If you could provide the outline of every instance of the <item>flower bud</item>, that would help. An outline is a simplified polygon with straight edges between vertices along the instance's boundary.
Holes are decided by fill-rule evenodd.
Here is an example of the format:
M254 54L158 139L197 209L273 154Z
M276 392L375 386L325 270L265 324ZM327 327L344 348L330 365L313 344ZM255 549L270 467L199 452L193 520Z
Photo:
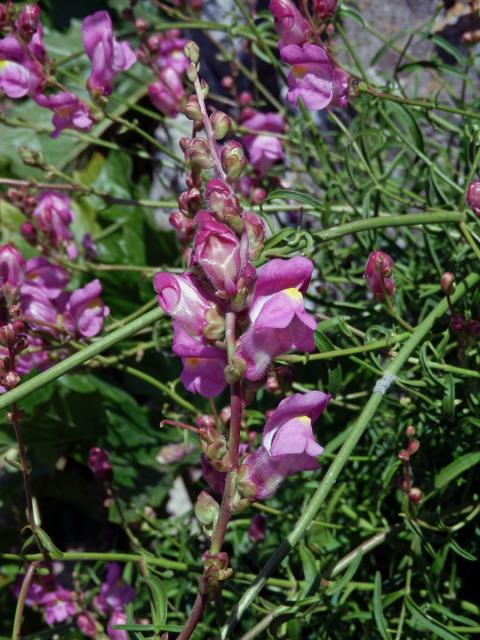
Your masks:
M194 232L194 225L192 220L187 217L179 211L175 211L170 214L169 218L169 222L171 225L177 232L178 237L180 241L185 242L189 240L193 236Z
M212 113L210 117L210 123L212 127L213 132L215 140L220 140L224 138L231 132L232 126L232 121L230 117L222 111L217 111Z
M29 341L27 336L25 335L21 335L19 336L18 336L14 343L14 350L15 354L19 354L26 349L29 345Z
M420 444L419 440L411 440L411 441L408 445L408 453L411 455L415 454L418 450L420 446Z
M198 79L198 72L197 68L194 64L190 64L186 71L186 73L188 80L193 83Z
M231 90L232 89L234 85L234 81L232 77L233 76L224 76L221 81L222 87L227 90Z
M219 416L222 423L222 424L226 425L230 422L231 418L231 407L229 406L224 406L220 412L220 416Z
M194 187L186 191L182 192L179 197L178 200L179 207L182 213L188 217L193 217L194 214L200 210L202 205L203 199L202 195L199 189Z
M263 250L265 238L265 227L263 221L255 214L249 211L244 214L243 219L245 226L245 230L248 237L248 255L251 260L255 260L259 258Z
M16 386L20 383L20 377L18 373L14 371L9 371L5 376L3 379L3 383L4 385L7 389L11 389Z
M148 21L142 18L137 18L135 21L135 26L139 35L143 35L147 30L149 26L149 25Z
M0 247L0 288L8 287L10 291L13 290L17 290L23 282L24 275L25 261L21 253L11 244L7 244Z
M219 513L219 506L215 499L206 491L202 491L197 498L194 508L195 515L207 535L211 535L215 526Z
M458 333L462 331L465 327L466 321L465 316L462 314L454 314L451 318L450 324L451 328L454 333Z
M21 146L18 148L18 152L23 163L27 165L36 167L43 168L44 162L44 155L39 151L35 149L30 148L26 146Z
M186 151L186 155L192 166L192 170L196 169L199 170L211 168L213 165L213 161L209 149L208 142L203 138L197 137L192 139Z
M408 495L408 499L410 503L415 504L419 503L422 499L423 495L420 489L416 487L412 487Z
M392 296L395 292L395 285L391 277L393 266L393 260L389 255L381 251L375 251L370 254L364 273L364 276L371 291L377 300L383 301L386 296Z
M216 429L216 425L214 417L210 415L206 414L202 414L196 418L195 423L199 428L208 430L211 429Z
M26 222L21 224L20 228L20 232L22 236L26 241L29 245L34 246L37 244L37 231L34 225L30 222Z
M203 332L204 336L208 339L214 341L223 339L225 335L225 317L219 313L217 309L210 309L205 312L204 316L206 323Z
M477 339L480 335L480 321L475 319L472 319L467 322L466 328L467 334L471 337Z
M202 559L204 563L204 573L209 589L213 594L218 587L220 582L227 580L233 573L232 569L228 567L229 559L228 554L221 552L214 554L208 551L203 554Z
M147 46L150 52L152 53L156 53L160 48L163 38L161 34L159 33L155 33L148 37L147 42Z
M205 190L205 198L210 209L216 213L218 218L222 220L226 217L230 217L234 215L238 217L240 215L241 209L238 198L233 194L228 184L218 178L214 178L207 183Z
M157 462L162 465L172 464L181 460L190 453L194 451L195 447L191 445L186 446L183 442L181 443L175 443L162 446L156 458Z
M234 356L231 363L225 367L224 373L226 382L229 384L234 384L240 380L243 376L247 368L246 362L241 358Z
M107 481L111 479L112 475L112 467L109 459L109 455L107 451L97 447L93 447L90 452L88 459L88 466L99 481Z
M324 20L330 18L335 14L337 7L337 0L313 0L313 13L315 17Z
M407 427L405 433L408 438L413 438L415 435L416 434L416 430L414 426L411 425Z
M408 462L410 459L410 454L408 450L404 449L398 453L398 458L403 462Z
M480 180L474 180L469 184L466 196L466 203L469 208L480 218Z
M184 48L184 54L190 61L194 65L198 64L200 57L200 51L198 46L195 42L190 40L186 44Z
M262 514L256 514L252 519L247 533L249 538L251 542L258 542L262 541L265 537L266 519Z
M454 293L455 289L455 277L453 273L449 272L445 272L441 277L440 281L440 285L442 290L445 295L450 296Z
M224 145L221 154L221 162L227 178L228 182L233 182L240 177L247 163L243 147L238 141L230 141Z
M242 107L245 107L249 105L253 102L253 97L251 93L247 91L242 91L244 92L241 92L238 98L239 105Z
M23 8L18 17L15 24L16 26L17 32L20 37L25 43L29 43L37 30L40 20L40 7L35 4L28 4Z
M198 100L196 95L190 95L184 108L184 112L187 118L194 121L202 121L202 114Z

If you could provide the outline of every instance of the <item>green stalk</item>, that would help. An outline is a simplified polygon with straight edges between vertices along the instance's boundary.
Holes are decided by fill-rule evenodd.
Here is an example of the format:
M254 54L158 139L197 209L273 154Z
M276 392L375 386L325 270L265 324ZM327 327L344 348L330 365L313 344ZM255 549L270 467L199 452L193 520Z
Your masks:
M303 536L320 509L358 442L366 430L382 401L384 394L390 383L394 381L398 373L411 355L428 334L437 319L441 317L448 309L448 303L445 297L417 327L396 357L385 370L382 378L383 388L376 385L371 396L336 457L326 472L318 488L291 532L270 557L259 573L254 583L247 589L234 609L232 614L220 633L221 640L225 640L233 629L238 621L249 607L262 589L266 581L280 564L296 546ZM473 289L480 280L480 274L471 274L458 287L452 298L453 302L459 300L469 289Z
M157 308L128 323L128 324L105 336L45 371L28 380L4 394L0 398L0 410L4 409L14 403L19 401L53 381L75 369L119 342L150 326L163 316L163 310Z

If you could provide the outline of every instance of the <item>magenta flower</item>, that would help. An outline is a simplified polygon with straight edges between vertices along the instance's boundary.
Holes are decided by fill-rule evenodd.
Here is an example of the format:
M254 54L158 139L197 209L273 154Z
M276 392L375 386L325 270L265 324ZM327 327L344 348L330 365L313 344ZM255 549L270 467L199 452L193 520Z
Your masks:
M309 109L318 110L333 106L345 107L348 103L349 77L347 73L333 63L325 49L321 46L307 43L301 47L295 44L288 45L281 50L281 59L292 66L288 79L289 90L287 94L287 99L292 105L296 105L300 97Z
M314 341L313 337L316 326L316 320L305 311L303 295L309 284L313 268L312 262L302 257L296 257L288 260L276 259L269 261L257 271L257 278L249 310L250 326L240 338L235 354L244 360L247 366L245 377L250 380L260 380L272 359L293 349L309 352L314 350Z
M248 530L248 536L251 542L258 542L262 541L265 537L266 519L262 514L257 514L253 516Z
M77 613L77 607L74 603L75 594L73 591L69 591L59 586L55 591L47 593L44 596L41 603L45 608L45 617L47 624L52 625L56 622L63 622L69 619Z
M84 337L92 337L98 334L102 330L104 319L110 312L109 308L105 306L100 297L102 291L102 287L99 280L95 279L82 288L78 289L72 293L66 305L64 312L64 322L67 329L73 333L79 334Z
M148 93L151 101L158 110L165 115L171 117L175 117L182 108L185 98L185 93L180 75L172 67L166 67L159 72L158 79L153 83L148 86Z
M364 274L368 286L375 298L380 301L384 300L386 296L393 296L395 292L395 287L393 279L391 276L393 267L393 259L387 254L380 251L376 251L371 253L368 259Z
M122 611L125 605L131 602L135 596L135 590L122 579L122 568L118 563L112 562L108 564L106 578L101 587L100 592L94 599L94 606L101 614L106 615L112 612Z
M40 287L49 298L56 299L63 290L69 281L70 277L68 273L62 268L49 262L44 256L37 256L27 260L25 270L26 282L35 284Z
M86 132L90 131L93 124L92 115L88 106L84 103L74 94L70 92L62 92L48 96L40 94L35 97L35 100L39 106L49 109L53 112L52 123L55 129L51 134L51 138L57 138L60 133L65 129L72 129L77 131Z
M259 131L259 135L251 134L247 134L242 137L242 141L248 152L251 163L257 173L258 177L264 177L272 165L276 162L284 159L284 154L279 137L271 136L263 132L281 133L285 132L284 120L282 114L257 112L252 116L242 122L242 126L250 130Z
M172 350L177 356L181 357L183 368L180 379L187 390L193 393L197 393L208 398L215 397L221 393L226 385L224 370L227 364L227 356L225 351L207 343L206 339L199 336L194 337L185 331L178 322L173 322L174 336Z
M274 19L276 29L279 35L279 47L281 51L283 47L291 44L300 45L304 44L307 40L310 32L310 27L308 22L302 15L295 5L291 0L271 0L269 7Z
M480 218L480 180L473 180L468 187L466 198L466 203L469 208Z
M118 625L123 625L127 624L127 621L125 613L119 611L115 611L111 615L107 625L107 632L109 640L128 640L128 633L124 630L115 629L114 627Z
M187 69L190 63L184 54L184 48L187 41L186 39L179 37L179 30L170 30L165 33L165 37L160 40L158 52L155 62L161 68L167 67L172 69L178 74L184 73Z
M52 301L43 288L35 284L24 283L21 287L20 292L20 303L24 315L30 322L31 327L36 330L56 336L58 332L55 328L57 320L57 310Z
M29 43L23 46L14 35L10 35L0 40L0 90L13 99L18 99L28 95L32 96L42 89L45 79L44 65L46 60L46 52L43 41L42 27L39 23L37 29Z
M255 277L255 270L248 260L248 234L243 234L241 241L230 227L216 220L212 214L206 211L201 211L196 215L195 220L197 227L190 263L191 267L199 266L216 291L216 295L222 298L229 298L235 296L239 289L243 287Z
M77 625L81 632L86 636L91 638L95 638L99 632L95 618L89 611L85 611L76 618Z
M324 449L316 442L312 429L312 425L326 408L330 399L330 395L317 391L312 391L304 394L295 394L281 401L276 410L272 412L264 427L261 447L246 458L240 472L240 481L242 490L247 497L263 500L271 497L285 478L298 472L317 469L319 464L316 458Z
M203 335L203 330L207 323L205 316L206 312L216 309L214 303L209 299L208 295L198 279L187 273L177 275L159 271L154 277L153 282L159 304L165 313L171 316L182 329L193 336Z
M0 286L2 289L6 286L11 290L15 290L19 288L24 279L25 261L21 253L11 244L6 244L0 247Z
M74 216L70 206L70 199L59 192L51 191L53 192L45 192L39 197L37 205L33 212L33 216L38 225L39 229L46 235L53 246L64 244L73 239L73 235L69 228L73 220Z
M112 475L112 466L110 462L109 455L107 451L98 447L93 447L90 451L88 458L88 465L90 469L99 481L109 480Z
M113 35L113 31L111 18L107 11L99 11L83 19L82 27L82 37L85 50L92 64L92 70L87 82L87 88L91 93L106 96L112 93L116 73L130 69L136 61L136 56L127 42L120 43Z

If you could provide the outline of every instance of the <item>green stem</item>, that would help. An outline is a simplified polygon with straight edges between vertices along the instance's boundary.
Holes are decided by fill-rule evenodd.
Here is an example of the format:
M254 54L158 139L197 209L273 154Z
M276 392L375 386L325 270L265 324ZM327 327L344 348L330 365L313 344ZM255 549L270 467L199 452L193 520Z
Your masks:
M174 402L196 415L199 414L199 410L193 405L163 383L142 371L129 366L124 366L122 365L117 368L157 388L164 394L171 398Z
M474 253L476 257L480 260L480 249L471 234L465 221L462 221L459 226L462 233L466 241Z
M163 316L163 310L157 308L128 323L128 324L105 336L45 371L26 381L4 394L0 398L0 410L1 410L22 399L53 381L75 369L119 342L150 326Z
M347 462L356 445L366 430L382 401L388 385L392 382L408 359L430 331L436 320L442 316L448 309L447 299L443 299L415 329L413 333L395 358L385 370L382 379L383 385L378 388L378 382L370 398L350 432L338 454L326 472L319 486L292 531L271 556L259 573L253 585L248 588L239 601L226 625L222 629L220 635L221 640L227 638L238 621L262 589L266 581L284 559L299 542L314 519ZM475 287L480 280L480 274L471 274L457 288L452 300L457 301L470 289Z
M38 561L33 561L29 566L23 580L18 599L16 608L12 633L12 640L21 640L21 627L23 619L23 614L26 598L37 567L39 563Z

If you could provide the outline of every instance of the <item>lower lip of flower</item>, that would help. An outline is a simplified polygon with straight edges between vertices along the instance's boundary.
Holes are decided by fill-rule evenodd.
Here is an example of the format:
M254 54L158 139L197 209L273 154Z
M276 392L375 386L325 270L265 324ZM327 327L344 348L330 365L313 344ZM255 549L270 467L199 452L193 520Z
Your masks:
M284 293L294 300L300 300L304 299L302 294L298 289L294 288L289 288L284 290Z

